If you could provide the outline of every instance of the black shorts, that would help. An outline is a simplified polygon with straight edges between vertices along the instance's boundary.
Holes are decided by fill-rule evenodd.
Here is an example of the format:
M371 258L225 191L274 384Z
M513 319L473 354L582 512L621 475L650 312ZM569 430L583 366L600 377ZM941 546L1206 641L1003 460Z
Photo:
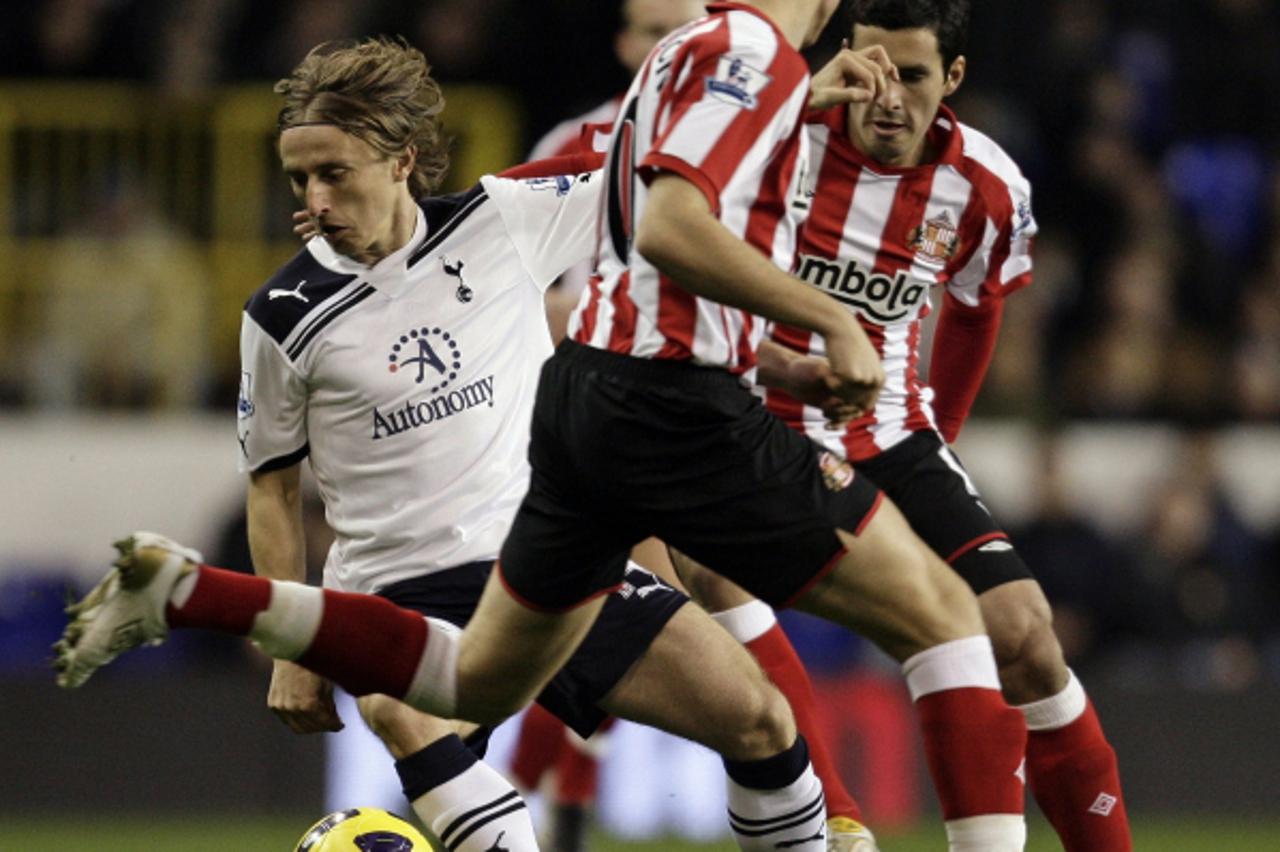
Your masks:
M626 567L625 581L606 601L601 613L577 650L535 700L583 738L590 736L609 715L597 705L643 655L676 611L689 600L685 595L668 586L651 573L632 564ZM376 593L402 607L464 627L476 609L493 563L478 562L392 584Z
M845 528L854 532L873 511L880 493L848 464L781 423L730 373L682 362L638 359L565 341L542 369L531 430L531 483L502 551L499 571L509 590L529 606L561 612L616 586L632 545L652 535L734 581L770 604L786 607L830 569L843 551L832 518L846 518Z
M897 506L918 535L965 579L975 593L979 594L1004 583L1033 577L1004 532L990 514L956 456L933 431L920 431L876 457L856 464L857 470L876 483Z

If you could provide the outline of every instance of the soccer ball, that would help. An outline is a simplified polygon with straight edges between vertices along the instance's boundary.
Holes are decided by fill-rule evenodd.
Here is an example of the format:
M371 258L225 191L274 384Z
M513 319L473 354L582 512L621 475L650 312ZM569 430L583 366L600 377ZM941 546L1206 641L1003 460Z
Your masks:
M367 807L361 807L335 812L326 816L311 827L297 843L293 852L429 852L433 848L417 829L407 821L382 809Z

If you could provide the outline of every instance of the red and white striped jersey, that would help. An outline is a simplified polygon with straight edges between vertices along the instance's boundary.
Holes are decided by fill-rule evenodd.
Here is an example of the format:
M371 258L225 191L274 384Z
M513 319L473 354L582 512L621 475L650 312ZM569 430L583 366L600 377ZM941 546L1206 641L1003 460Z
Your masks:
M529 155L528 160L534 161L595 150L604 151L607 143L609 130L617 116L624 96L618 95L583 114L559 123L538 140ZM591 134L590 139L584 139L584 132Z
M810 215L803 229L796 275L845 304L856 315L880 354L888 380L873 411L838 430L827 429L821 412L771 388L764 392L767 406L772 412L820 443L854 461L865 460L901 442L912 432L936 428L930 404L932 393L919 376L921 319L929 313L931 289L938 284L965 306L974 307L986 300L999 299L1031 282L1030 244L1037 228L1030 206L1030 186L1012 159L990 138L958 122L951 110L942 106L929 133L938 155L933 162L916 167L896 168L879 164L857 150L847 138L847 107L811 114L807 120L812 159ZM821 337L793 327L778 326L771 331L772 339L803 353L825 354Z
M709 15L672 32L651 52L625 96L610 141L605 168L605 197L601 204L595 270L569 324L569 336L577 342L636 357L687 360L744 374L753 368L763 323L751 313L694 296L632 251L633 226L644 215L647 179L662 171L678 174L702 190L722 225L786 270L793 265L798 222L790 207L803 194L802 170L806 145L801 119L808 95L808 71L805 62L772 22L755 8L735 3L710 3Z

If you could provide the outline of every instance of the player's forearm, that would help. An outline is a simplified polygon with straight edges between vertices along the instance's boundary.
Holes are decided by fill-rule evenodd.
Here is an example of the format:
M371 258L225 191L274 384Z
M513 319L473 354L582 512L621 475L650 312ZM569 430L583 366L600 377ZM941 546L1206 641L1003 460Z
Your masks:
M247 500L248 539L255 573L273 579L305 581L305 540L301 506L300 467L295 465L283 470L251 474Z
M975 309L963 306L948 294L944 298L935 334L930 364L930 384L935 392L933 407L939 430L948 444L956 439L978 394L993 355L1001 319L1003 304L1001 300L992 300Z
M757 365L756 382L761 385L791 391L790 366L795 359L802 357L800 354L771 340L766 339L761 341L757 351Z
M857 322L837 302L781 270L759 252L736 237L713 216L702 193L685 179L669 174L658 177L651 185L643 217L636 231L635 248L644 258L691 293L727 305L740 308L769 319L826 335L850 330Z

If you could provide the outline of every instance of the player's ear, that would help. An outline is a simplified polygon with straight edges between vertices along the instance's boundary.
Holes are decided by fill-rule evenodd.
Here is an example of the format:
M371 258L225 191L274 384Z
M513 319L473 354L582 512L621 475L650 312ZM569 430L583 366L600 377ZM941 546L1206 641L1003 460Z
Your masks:
M954 93L960 86L964 79L966 66L966 59L964 55L959 55L954 59L946 73L946 79L943 93L944 97L948 97Z
M393 171L393 176L396 181L400 181L407 180L412 173L416 162L417 149L415 145L409 144L396 159Z

